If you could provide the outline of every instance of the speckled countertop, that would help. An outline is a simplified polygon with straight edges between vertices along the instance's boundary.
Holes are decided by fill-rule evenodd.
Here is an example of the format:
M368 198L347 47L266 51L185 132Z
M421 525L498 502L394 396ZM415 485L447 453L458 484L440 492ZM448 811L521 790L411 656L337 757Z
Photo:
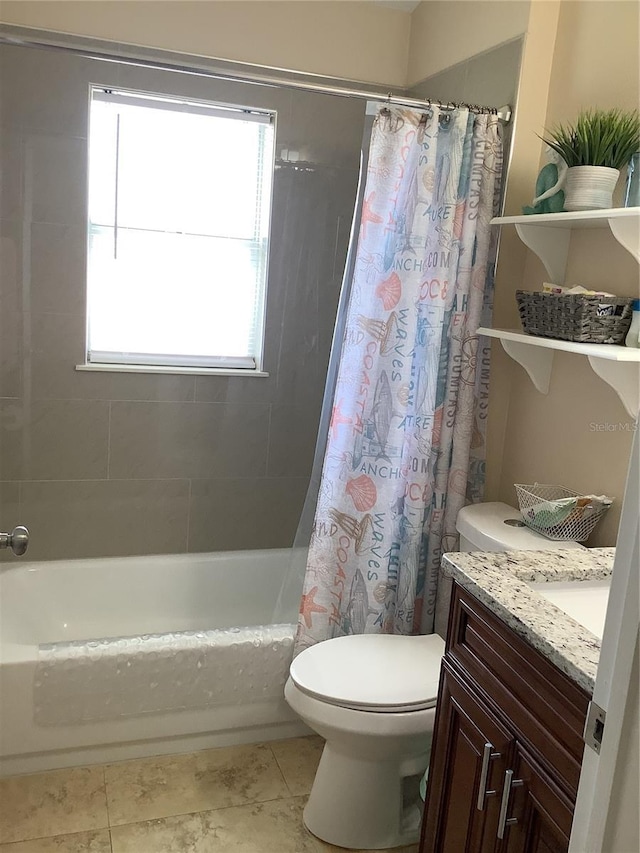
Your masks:
M600 640L568 615L527 586L527 582L586 580L602 579L611 575L615 551L614 547L593 549L556 551L529 551L449 553L442 557L443 571L475 596L490 610L590 694L593 692L600 652Z

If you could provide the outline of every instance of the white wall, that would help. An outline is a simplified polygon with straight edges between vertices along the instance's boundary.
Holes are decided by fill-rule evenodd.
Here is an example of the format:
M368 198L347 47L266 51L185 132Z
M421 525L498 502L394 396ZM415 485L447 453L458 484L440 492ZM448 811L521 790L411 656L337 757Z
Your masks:
M57 0L26 2L8 1L0 3L0 20L5 23L219 58L401 87L405 85L411 17L410 13L374 3L324 0L289 2L285 0L180 0L76 0L72 2Z
M640 801L639 759L640 747L640 703L639 690L640 676L638 639L636 645L629 693L627 701L621 735L622 746L615 772L611 800L611 805L606 824L604 849L618 853L636 853L640 848L640 819L638 813L638 805Z
M494 361L488 431L490 446L487 463L490 499L514 501L513 482L557 482L579 491L607 493L617 501L589 540L589 545L615 545L633 431L632 422L614 391L594 374L583 357L562 353L555 354L549 395L539 395L520 366L506 364L501 353ZM505 212L519 214L522 203L530 203L543 144L535 135L556 122L575 119L580 110L589 106L633 108L638 106L640 77L639 3L626 0L563 0L554 20L550 19L536 38L531 20L526 41L513 155ZM573 233L566 282L610 290L622 296L638 296L638 266L606 229ZM547 276L536 256L510 244L516 239L511 229L504 229L497 274L494 320L495 326L518 327L514 293L517 287L536 291ZM531 11L546 18L554 3L534 0ZM609 425L605 431L596 431L593 424ZM549 48L552 52L552 67L548 68Z

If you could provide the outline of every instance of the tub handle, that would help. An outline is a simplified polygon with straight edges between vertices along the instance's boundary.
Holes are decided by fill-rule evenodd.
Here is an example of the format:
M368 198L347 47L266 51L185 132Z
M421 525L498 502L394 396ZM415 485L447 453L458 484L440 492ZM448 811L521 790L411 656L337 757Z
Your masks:
M0 533L0 550L10 548L13 552L15 556L22 556L27 551L29 540L29 533L27 528L23 526L17 526L9 533Z

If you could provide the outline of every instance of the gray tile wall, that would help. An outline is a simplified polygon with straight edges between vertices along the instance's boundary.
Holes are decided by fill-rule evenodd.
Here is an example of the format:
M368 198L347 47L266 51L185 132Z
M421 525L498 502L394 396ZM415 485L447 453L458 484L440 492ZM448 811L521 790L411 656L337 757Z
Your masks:
M523 41L521 37L480 54L474 56L424 80L412 87L411 92L414 96L456 102L498 107L510 104L515 113L518 92ZM508 156L514 125L513 121L503 128L503 141L505 153L503 168L503 186L506 180L509 160Z
M497 47L471 57L413 86L411 92L417 97L425 97L444 101L463 102L487 106L501 106L508 103L513 104L517 93L522 46L522 39L516 39Z
M0 49L0 128L2 132L0 204L0 529L24 522L32 532L31 559L45 559L275 547L291 545L308 484L331 336L356 189L364 116L363 102L213 80L84 59L50 51L3 45ZM77 372L74 367L84 360L85 307L87 123L88 89L90 82L277 109L277 148L265 352L267 378ZM301 160L296 166L279 158L283 149L299 151Z

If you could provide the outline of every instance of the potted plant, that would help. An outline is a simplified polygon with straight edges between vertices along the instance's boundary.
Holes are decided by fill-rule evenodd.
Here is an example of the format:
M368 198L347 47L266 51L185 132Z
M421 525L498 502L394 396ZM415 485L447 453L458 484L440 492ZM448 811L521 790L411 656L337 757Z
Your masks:
M612 195L621 169L640 148L640 116L637 110L631 111L590 109L580 113L575 123L556 124L542 140L561 156L568 166L564 190L566 211L575 211L610 208L612 204Z

